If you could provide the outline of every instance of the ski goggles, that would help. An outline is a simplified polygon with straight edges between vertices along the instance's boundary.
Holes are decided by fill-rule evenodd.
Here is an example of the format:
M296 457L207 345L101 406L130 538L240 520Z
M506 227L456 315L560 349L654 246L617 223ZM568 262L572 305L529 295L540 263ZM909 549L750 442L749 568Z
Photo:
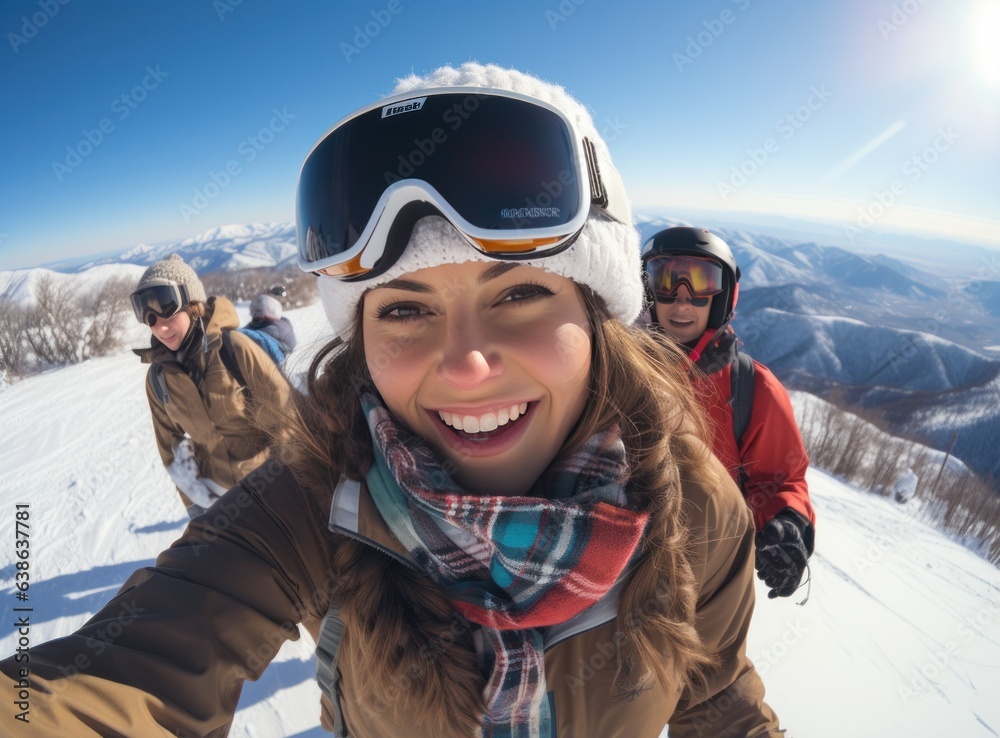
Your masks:
M185 285L169 284L149 286L132 293L130 297L133 310L138 321L151 327L155 325L157 318L168 319L177 314L190 300Z
M385 271L401 256L416 220L430 214L445 217L475 251L504 261L550 256L568 247L584 227L592 206L618 222L629 223L628 201L618 172L563 113L545 102L516 93L476 87L427 89L383 99L342 119L313 147L302 165L297 196L297 224L300 266L305 270L346 279L367 279Z
M709 298L723 291L723 267L713 260L701 257L664 255L654 256L647 260L645 267L647 282L656 301L665 304L673 304L677 299L676 292L681 285L686 285L691 294L691 305L700 306L707 305Z

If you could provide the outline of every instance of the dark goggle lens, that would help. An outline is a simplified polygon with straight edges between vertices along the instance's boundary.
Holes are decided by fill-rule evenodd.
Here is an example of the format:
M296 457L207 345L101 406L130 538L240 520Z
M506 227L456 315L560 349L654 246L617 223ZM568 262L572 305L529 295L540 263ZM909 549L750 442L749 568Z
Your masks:
M668 305L672 305L676 303L679 298L675 295L663 295L655 292L655 299L657 303ZM692 306L701 308L707 306L710 302L712 298L710 297L691 297L688 301Z
M587 203L581 203L580 168L586 164L576 161L573 136L563 119L550 110L513 98L473 93L445 93L418 97L373 109L342 124L317 145L303 165L298 194L297 217L301 258L311 264L351 250L372 218L380 198L391 184L406 179L422 180L434 188L461 217L477 228L501 231L559 226L570 222Z
M131 295L131 302L137 321L150 325L155 325L155 318L167 319L174 316L186 302L186 294L182 287L170 285L159 285L144 289Z
M687 286L693 298L708 298L723 291L723 269L717 262L697 257L679 256L653 257L647 261L646 268L647 277L656 301L671 304L662 299L672 297L681 284Z

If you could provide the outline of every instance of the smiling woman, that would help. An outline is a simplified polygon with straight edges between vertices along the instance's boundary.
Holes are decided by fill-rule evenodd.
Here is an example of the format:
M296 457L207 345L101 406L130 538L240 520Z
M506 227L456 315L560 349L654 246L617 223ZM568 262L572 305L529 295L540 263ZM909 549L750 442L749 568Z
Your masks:
M154 567L135 573L120 593L138 615L97 655L84 648L122 609L117 599L68 639L32 646L31 674L22 676L11 659L1 669L57 700L37 700L30 719L40 731L67 733L225 735L244 679L257 679L280 644L304 627L315 640L324 726L342 736L428 738L565 735L654 738L669 724L672 738L723 733L775 738L782 733L745 648L754 602L754 522L733 481L705 444L705 423L680 352L632 324L644 305L639 246L626 194L587 110L561 88L515 70L471 64L401 81L395 96L346 116L308 154L299 182L299 255L302 268L317 272L321 297L336 338L318 353L293 407L275 404L263 414L286 419L279 458L250 474L193 522ZM384 177L464 101L476 103L406 180ZM88 653L87 666L68 672L79 653Z
M591 330L582 298L573 281L539 268L508 263L496 265L469 262L424 269L370 291L364 298L363 321L365 356L383 356L390 346L404 346L384 370L368 365L375 385L390 411L456 469L452 476L462 485L485 494L525 495L554 457L582 413L590 380ZM455 230L439 220L439 225L419 223L411 239L410 248L436 236L461 241Z

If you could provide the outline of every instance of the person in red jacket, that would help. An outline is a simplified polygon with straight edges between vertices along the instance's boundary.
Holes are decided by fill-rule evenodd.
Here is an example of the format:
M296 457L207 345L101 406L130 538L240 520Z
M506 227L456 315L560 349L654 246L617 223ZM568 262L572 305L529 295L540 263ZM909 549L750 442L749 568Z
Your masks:
M786 390L768 368L738 351L738 337L730 324L738 298L740 272L728 244L707 230L680 226L659 231L644 244L642 257L652 324L683 346L702 375L695 383L711 420L714 451L739 485L755 520L757 576L768 584L770 598L789 596L797 589L814 548L815 512L810 501L806 477L808 459Z

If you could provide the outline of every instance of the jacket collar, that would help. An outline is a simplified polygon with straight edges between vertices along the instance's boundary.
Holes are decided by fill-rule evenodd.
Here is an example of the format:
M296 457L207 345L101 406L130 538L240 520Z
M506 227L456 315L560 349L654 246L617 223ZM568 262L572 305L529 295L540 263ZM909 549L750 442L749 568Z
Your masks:
M343 533L361 541L413 568L417 568L416 564L401 542L392 534L371 498L366 485L361 482L342 477L333 494L328 526L331 531Z
M359 481L342 478L333 493L328 527L331 531L347 535L415 569L420 569L403 545L391 532L378 511L365 484ZM565 622L541 629L546 650L565 640L597 627L616 618L620 594L632 572L631 567L626 569L604 597L587 609Z

